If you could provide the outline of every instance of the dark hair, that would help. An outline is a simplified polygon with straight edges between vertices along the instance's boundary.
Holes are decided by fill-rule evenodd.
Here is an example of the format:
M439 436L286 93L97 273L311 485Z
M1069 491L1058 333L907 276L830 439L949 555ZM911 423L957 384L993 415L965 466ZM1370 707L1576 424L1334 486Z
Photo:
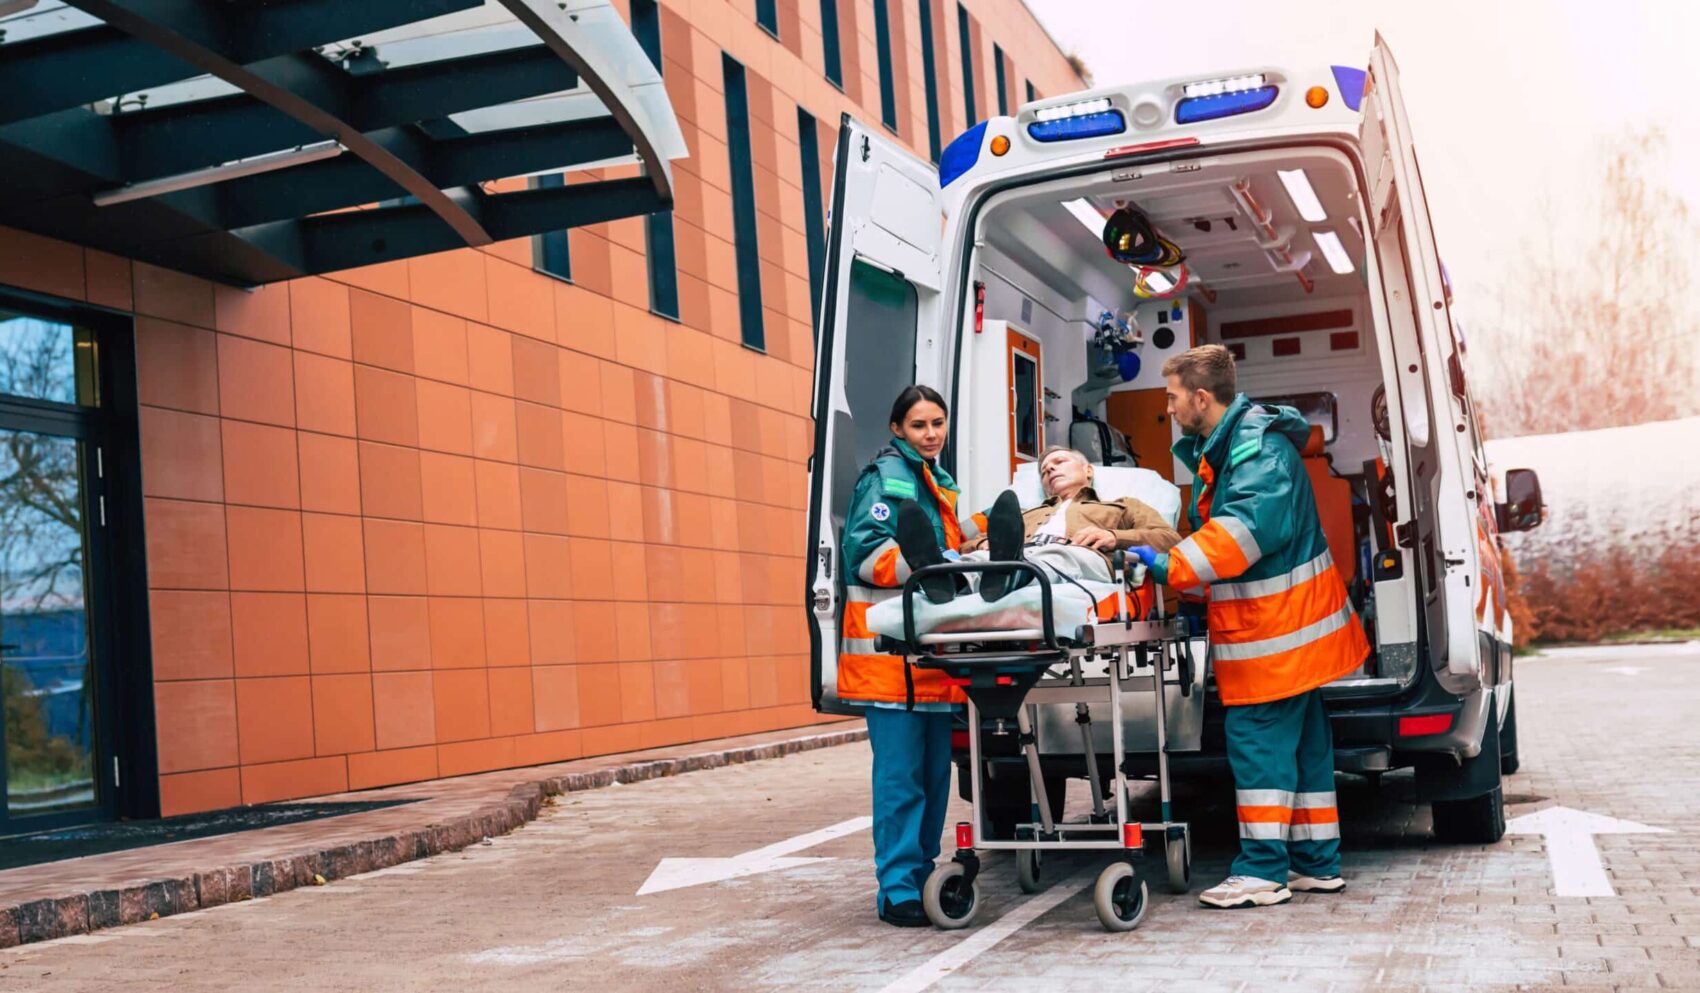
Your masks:
M890 423L901 424L914 406L920 402L927 401L937 404L948 418L948 407L942 396L932 387L920 384L907 386L896 398L891 411Z
M1207 390L1220 403L1226 405L1233 401L1237 387L1237 375L1232 353L1221 344L1207 344L1170 357L1162 366L1161 373L1165 376L1177 376L1185 390L1192 391L1202 389Z

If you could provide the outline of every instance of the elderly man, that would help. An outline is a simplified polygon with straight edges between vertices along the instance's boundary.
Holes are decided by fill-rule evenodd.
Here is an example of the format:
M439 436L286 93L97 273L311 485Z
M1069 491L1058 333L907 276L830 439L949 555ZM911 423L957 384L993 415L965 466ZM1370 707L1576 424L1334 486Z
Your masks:
M1058 447L1045 452L1039 471L1048 496L1043 504L1023 512L1014 491L1005 490L989 511L962 522L964 561L1015 561L1024 559L1071 578L1111 582L1110 556L1115 550L1144 545L1165 551L1179 542L1180 535L1157 511L1134 497L1103 502L1092 488L1094 468L1082 452ZM909 571L946 560L932 529L919 507L907 508L907 503L898 507L897 540ZM988 601L995 601L1031 579L1030 573L989 574L978 580L979 593ZM922 584L925 595L934 602L946 602L958 593L951 576Z

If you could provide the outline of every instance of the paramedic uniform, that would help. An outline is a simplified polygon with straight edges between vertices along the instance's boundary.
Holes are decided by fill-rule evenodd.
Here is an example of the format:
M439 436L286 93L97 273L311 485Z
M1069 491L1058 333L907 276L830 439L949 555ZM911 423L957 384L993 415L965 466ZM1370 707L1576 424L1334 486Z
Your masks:
M901 656L877 653L865 614L873 604L899 595L911 572L896 543L897 507L902 500L913 500L930 518L941 549L958 549L965 535L956 515L957 487L945 469L924 459L902 439L893 439L892 446L878 453L858 478L845 522L842 546L846 590L836 687L842 700L863 704L873 753L872 790L877 900L895 904L916 900L939 852L950 787L952 712L965 697L939 670L916 668Z
M1240 393L1208 438L1182 437L1172 451L1196 476L1188 515L1194 532L1155 562L1157 582L1207 590L1211 664L1224 707L1228 755L1235 781L1241 851L1230 872L1286 885L1289 870L1317 878L1339 875L1339 825L1335 798L1332 735L1319 687L1358 668L1370 649L1329 552L1300 453L1310 431L1307 421L1290 407L1256 405Z

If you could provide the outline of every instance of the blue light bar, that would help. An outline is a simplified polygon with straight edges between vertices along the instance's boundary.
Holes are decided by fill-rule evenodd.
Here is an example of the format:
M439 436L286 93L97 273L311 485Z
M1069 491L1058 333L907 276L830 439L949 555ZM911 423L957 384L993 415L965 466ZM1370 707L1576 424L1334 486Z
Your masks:
M983 137L987 122L981 122L952 140L939 157L939 181L941 190L975 165L981 152Z
M1178 124L1197 123L1261 110L1271 106L1279 91L1277 86L1268 85L1257 88L1183 99L1176 105L1175 118Z
M1344 103L1353 111L1359 111L1364 93L1367 74L1365 70L1351 67L1335 65L1330 67Z
M1119 109L1076 116L1033 122L1028 125L1029 134L1035 141L1048 142L1072 140L1124 133L1126 129L1125 119Z

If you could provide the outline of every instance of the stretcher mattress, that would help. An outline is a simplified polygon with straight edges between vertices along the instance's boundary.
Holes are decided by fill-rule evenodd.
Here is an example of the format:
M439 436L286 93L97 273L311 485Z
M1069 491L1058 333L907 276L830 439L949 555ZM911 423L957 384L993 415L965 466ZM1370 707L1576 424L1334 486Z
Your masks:
M916 635L1028 629L1043 629L1042 592L1038 582L1032 582L990 603L977 592L962 593L945 604L935 604L918 592L913 598ZM1123 589L1119 584L1080 580L1072 581L1052 579L1051 586L1054 631L1060 636L1069 636L1081 625L1113 619L1118 616ZM875 604L867 611L867 623L874 633L898 639L906 638L902 596ZM1142 585L1135 589L1131 615L1142 618L1150 605L1150 585L1143 584L1145 567L1135 564Z

